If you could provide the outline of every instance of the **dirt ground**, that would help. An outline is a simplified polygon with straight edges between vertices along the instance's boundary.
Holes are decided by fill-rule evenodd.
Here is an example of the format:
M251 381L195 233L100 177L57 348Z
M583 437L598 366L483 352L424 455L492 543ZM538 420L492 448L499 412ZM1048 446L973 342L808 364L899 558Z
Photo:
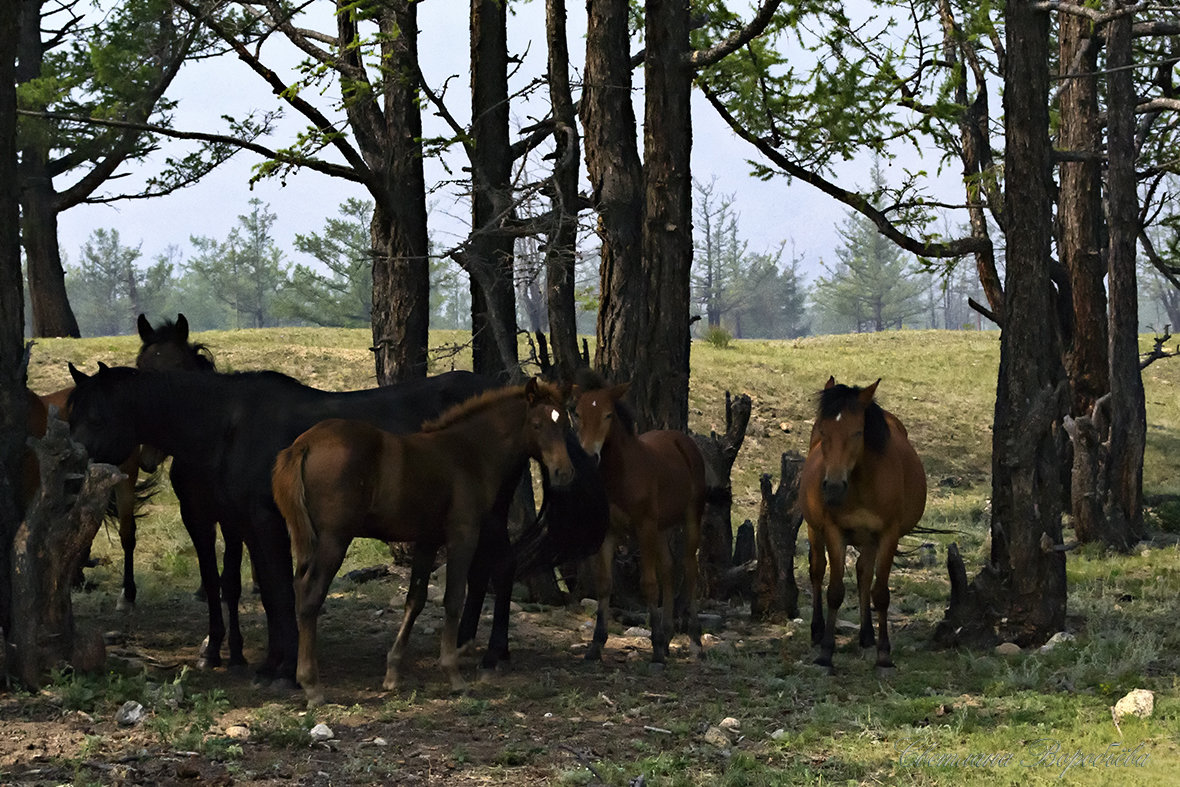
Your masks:
M205 626L205 607L180 587L140 601L131 617L116 612L113 588L75 594L78 621L107 633L109 670L127 677L72 684L63 678L36 695L17 692L0 695L0 783L43 784L514 784L640 784L639 760L691 762L704 773L724 771L726 759L739 749L764 762L774 756L767 734L783 724L756 701L768 675L781 674L805 651L802 625L750 625L747 608L713 605L722 622L705 638L709 659L691 660L685 636L673 641L673 660L661 674L648 674L649 643L643 635L620 636L634 620L615 621L602 663L586 663L581 656L591 633L593 603L554 608L514 604L511 669L476 681L478 652L465 655L461 666L472 682L464 694L452 694L436 663L441 618L436 589L413 634L405 688L389 693L379 688L406 584L403 569L390 576L361 584L337 581L320 621L320 669L329 704L308 714L302 694L253 686L253 670L181 671L192 662ZM261 606L256 596L246 599L243 618L248 660L260 663L265 636ZM134 726L120 727L113 716L126 695L145 704L148 718ZM743 728L724 731L730 741L704 735L727 716L739 717ZM335 737L313 744L307 730L317 722L327 722ZM184 686L178 707L170 685L178 681ZM107 686L87 697L85 685ZM488 632L486 610L479 641Z

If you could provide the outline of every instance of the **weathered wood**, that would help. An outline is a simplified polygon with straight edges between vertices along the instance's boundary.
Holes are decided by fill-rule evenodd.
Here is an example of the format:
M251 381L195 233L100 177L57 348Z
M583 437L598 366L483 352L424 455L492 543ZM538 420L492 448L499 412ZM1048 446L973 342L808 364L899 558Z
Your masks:
M79 564L103 520L113 486L125 476L113 465L90 464L84 448L70 439L68 424L51 416L44 438L29 440L41 467L41 489L28 509L26 519L17 530L12 547L13 620L10 635L12 673L28 687L38 686L51 668L66 662L79 669L101 669L103 658L100 648L96 655L93 635L80 636L75 628L70 592Z
M798 617L799 613L797 584L794 575L794 561L798 531L803 519L798 509L799 475L805 458L795 452L782 454L779 486L773 490L770 474L762 474L760 483L762 497L755 537L757 556L757 565L751 601L751 614L752 618Z
M725 433L721 435L712 430L709 436L694 434L694 438L705 460L707 497L701 532L698 587L703 598L720 598L720 577L733 566L732 495L731 470L742 445L751 414L752 402L748 395L742 394L733 399L727 390L725 410Z

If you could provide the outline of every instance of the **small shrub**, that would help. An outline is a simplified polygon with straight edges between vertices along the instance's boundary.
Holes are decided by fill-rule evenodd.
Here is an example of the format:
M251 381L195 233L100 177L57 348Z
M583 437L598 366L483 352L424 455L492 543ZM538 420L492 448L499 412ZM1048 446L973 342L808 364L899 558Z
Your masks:
M719 326L711 326L705 330L703 338L714 347L718 349L727 349L730 345L733 336L725 329Z

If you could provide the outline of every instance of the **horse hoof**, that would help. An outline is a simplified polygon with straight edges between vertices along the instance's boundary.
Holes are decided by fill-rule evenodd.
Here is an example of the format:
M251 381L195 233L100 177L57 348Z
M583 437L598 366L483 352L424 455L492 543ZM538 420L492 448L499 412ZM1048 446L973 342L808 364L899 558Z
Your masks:
M584 655L584 661L602 661L602 646L593 642Z
M293 692L299 690L300 686L295 679L288 677L277 677L269 684L271 689L284 692ZM323 701L322 694L320 694L320 704ZM310 703L310 694L309 701Z
M892 664L884 665L878 664L875 668L877 677L883 679L888 679L893 677L896 673L896 667Z
M823 673L829 675L834 675L835 673L834 666L830 660L826 660L822 657L815 659L813 663Z
M127 615L134 613L135 607L134 601L128 601L125 597L120 596L116 605L116 612Z

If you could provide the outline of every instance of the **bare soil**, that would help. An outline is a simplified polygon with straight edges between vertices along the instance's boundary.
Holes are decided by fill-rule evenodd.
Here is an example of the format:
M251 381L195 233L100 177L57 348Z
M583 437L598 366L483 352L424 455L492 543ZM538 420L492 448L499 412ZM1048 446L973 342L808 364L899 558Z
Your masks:
M692 660L683 634L673 641L673 659L664 671L652 675L649 643L644 636L620 636L632 620L614 623L602 663L588 663L581 657L591 632L593 603L552 608L514 604L511 669L477 679L477 651L465 655L462 668L472 681L464 694L452 694L436 663L441 618L436 588L414 631L405 687L395 692L381 691L385 654L391 642L406 584L405 570L396 568L391 576L359 585L338 580L320 621L320 667L329 705L307 714L302 695L254 686L253 671L218 669L184 674L180 710L150 691L153 686L172 683L193 660L205 627L204 605L179 586L142 599L130 617L116 612L114 591L106 588L74 595L78 623L107 632L109 670L128 675L126 691L132 694L148 679L147 719L132 727L119 727L113 717L123 699L117 686L89 701L63 678L37 694L14 692L0 697L0 783L43 784L480 784L629 783L641 773L625 771L644 757L687 763L685 777L721 772L736 749L773 765L774 750L763 745L783 720L764 716L765 701L756 701L769 675L780 675L806 654L803 627L749 623L748 607L712 606L725 622L706 638L708 659ZM245 599L243 618L248 660L260 663L265 636L261 606L256 596ZM210 725L184 737L189 724L202 724L193 704L219 690L225 694ZM731 746L704 742L703 733L729 715L745 725L729 734ZM330 742L312 743L307 728L322 720L336 735ZM479 638L487 635L486 615Z

